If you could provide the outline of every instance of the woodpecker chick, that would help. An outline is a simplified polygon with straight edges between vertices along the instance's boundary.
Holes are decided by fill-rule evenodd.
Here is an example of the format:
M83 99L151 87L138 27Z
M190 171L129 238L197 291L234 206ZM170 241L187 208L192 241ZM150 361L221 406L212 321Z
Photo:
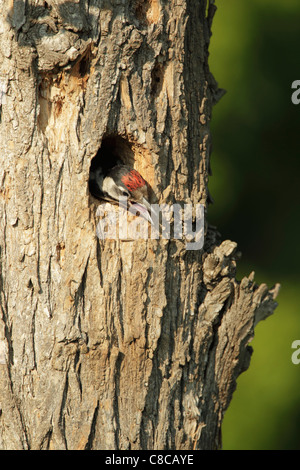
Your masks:
M104 172L102 168L91 169L89 185L90 186L90 190L94 197L105 200L114 204L119 204L127 209L135 215L139 212L141 216L153 224L150 214L151 214L151 207L147 199L148 193L147 183L146 182L139 172L124 164L118 164ZM127 197L128 207L124 201Z

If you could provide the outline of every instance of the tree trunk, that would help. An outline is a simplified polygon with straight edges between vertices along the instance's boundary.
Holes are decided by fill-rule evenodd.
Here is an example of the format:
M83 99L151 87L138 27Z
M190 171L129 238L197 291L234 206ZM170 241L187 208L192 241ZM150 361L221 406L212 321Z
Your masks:
M0 98L1 102L0 203L1 224L0 243L0 287L1 303L0 338L0 449L211 449L220 447L221 420L234 392L237 376L249 366L254 324L274 311L277 290L255 285L252 275L239 282L235 279L236 243L218 240L216 229L205 226L205 243L203 249L187 250L184 239L102 240L97 237L97 208L101 203L89 194L88 182L91 160L103 145L140 171L152 188L152 202L207 205L210 144L209 124L212 107L221 93L208 68L208 48L211 23L215 8L212 1L165 0L79 0L72 2L57 0L10 0L0 4Z

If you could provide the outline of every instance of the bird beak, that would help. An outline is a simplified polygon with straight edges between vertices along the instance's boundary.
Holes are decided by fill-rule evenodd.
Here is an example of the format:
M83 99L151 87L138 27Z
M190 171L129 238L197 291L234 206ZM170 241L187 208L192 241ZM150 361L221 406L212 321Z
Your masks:
M154 222L150 215L151 211L156 215L153 209L147 200L143 197L142 199L142 203L132 202L129 208L129 211L135 215L137 215L137 212L139 212L141 217L142 217L148 221L154 226L155 226Z

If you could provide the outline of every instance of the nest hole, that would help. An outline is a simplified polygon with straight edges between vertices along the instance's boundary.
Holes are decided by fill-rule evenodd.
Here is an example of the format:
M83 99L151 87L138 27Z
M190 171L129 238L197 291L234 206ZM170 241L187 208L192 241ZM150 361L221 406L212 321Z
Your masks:
M134 162L134 153L132 149L132 144L128 141L120 136L110 135L103 138L101 145L95 156L91 161L90 172L96 172L97 168L101 168L104 173L108 172L111 167L112 169L115 165L122 164L126 164L133 168ZM93 188L90 183L89 187L90 193L94 196Z
M103 138L102 143L96 155L92 160L91 165L91 169L93 166L93 169L100 167L105 171L111 168L117 164L126 164L133 167L134 159L134 153L132 149L131 144L125 139L119 136L110 136Z

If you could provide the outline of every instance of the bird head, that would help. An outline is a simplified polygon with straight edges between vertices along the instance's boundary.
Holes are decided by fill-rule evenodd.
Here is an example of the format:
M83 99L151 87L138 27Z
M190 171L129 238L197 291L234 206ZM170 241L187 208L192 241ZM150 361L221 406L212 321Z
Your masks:
M117 165L110 170L103 182L103 192L107 194L111 201L114 202L123 198L127 198L129 207L129 211L136 215L138 213L147 220L153 224L150 214L151 214L151 207L148 201L148 187L146 182L139 172L125 165Z

